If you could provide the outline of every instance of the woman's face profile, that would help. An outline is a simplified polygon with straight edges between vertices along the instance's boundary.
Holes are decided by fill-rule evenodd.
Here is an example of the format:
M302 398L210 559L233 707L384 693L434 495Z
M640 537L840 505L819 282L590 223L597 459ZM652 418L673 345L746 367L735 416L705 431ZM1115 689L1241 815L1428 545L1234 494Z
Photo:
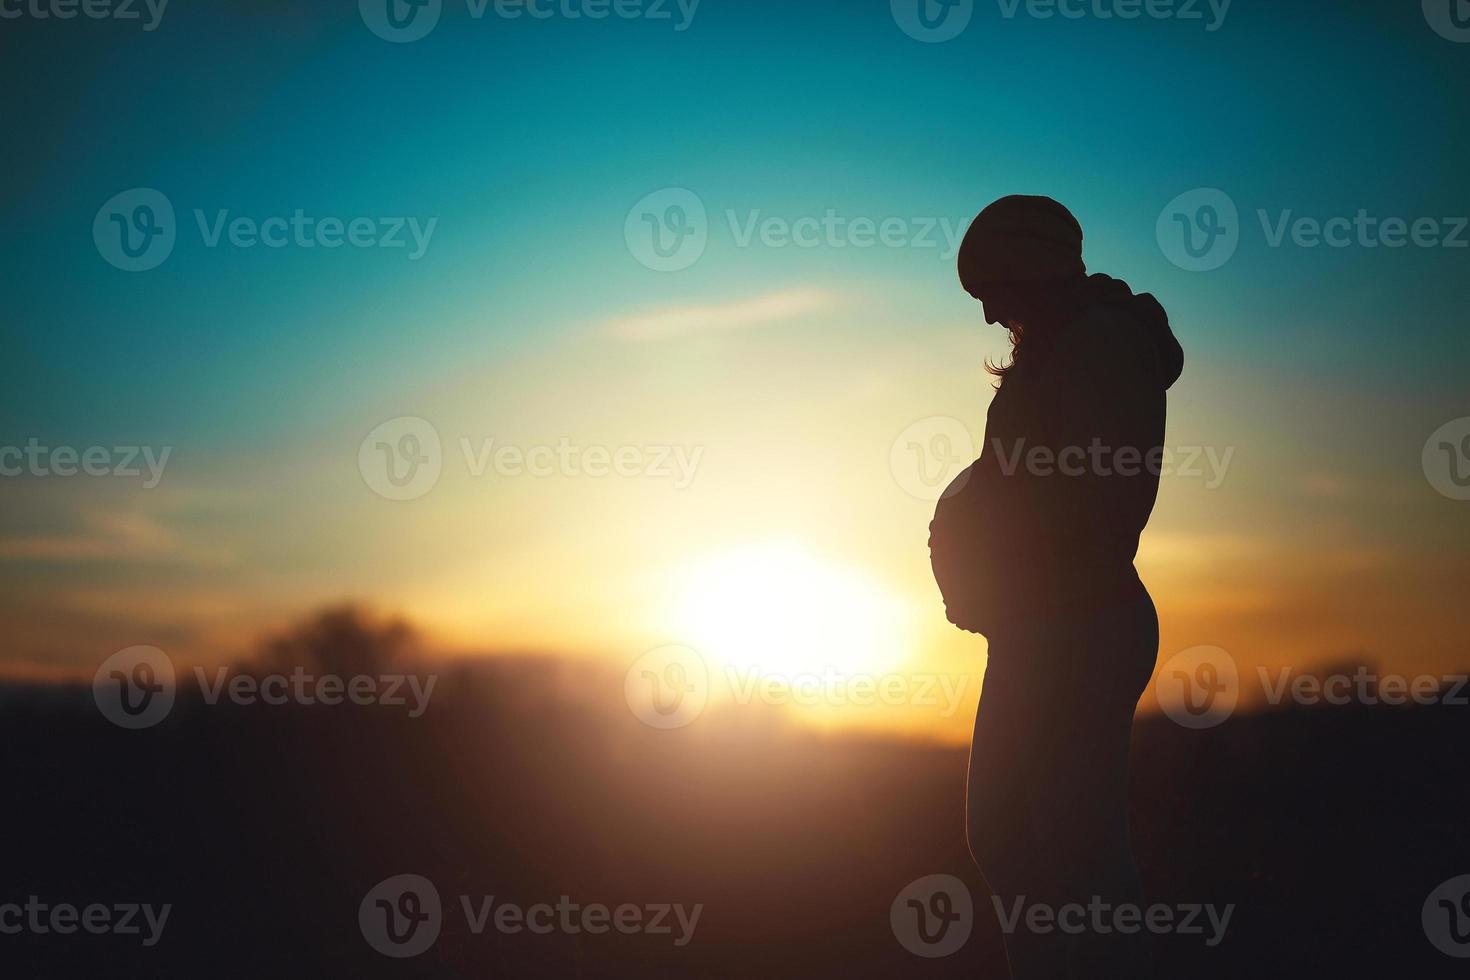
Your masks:
M987 284L977 288L976 292L972 294L982 305L986 323L1003 325L1007 330L1018 331L1023 321L1023 303L1018 291L1013 287L1002 284Z

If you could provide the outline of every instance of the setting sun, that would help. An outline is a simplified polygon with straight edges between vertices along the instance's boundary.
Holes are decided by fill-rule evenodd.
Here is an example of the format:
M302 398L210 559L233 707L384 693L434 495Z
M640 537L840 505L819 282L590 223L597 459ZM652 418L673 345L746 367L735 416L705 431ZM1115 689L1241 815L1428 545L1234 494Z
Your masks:
M673 601L672 626L713 665L781 677L825 673L872 673L895 669L907 662L911 654L907 626L910 613L905 602L857 570L817 556L794 542L772 542L720 553L694 561L680 573Z

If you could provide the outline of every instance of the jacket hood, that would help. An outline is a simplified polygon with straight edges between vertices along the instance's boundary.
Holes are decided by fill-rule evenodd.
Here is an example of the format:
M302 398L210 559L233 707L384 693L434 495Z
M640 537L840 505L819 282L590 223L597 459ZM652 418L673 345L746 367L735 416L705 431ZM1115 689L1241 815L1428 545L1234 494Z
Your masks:
M1101 274L1092 274L1086 280L1084 286L1084 304L1085 308L1106 307L1119 307L1143 326L1154 344L1159 358L1161 389L1167 389L1181 376L1184 360L1183 350L1171 329L1166 311L1151 293L1134 294L1126 282Z

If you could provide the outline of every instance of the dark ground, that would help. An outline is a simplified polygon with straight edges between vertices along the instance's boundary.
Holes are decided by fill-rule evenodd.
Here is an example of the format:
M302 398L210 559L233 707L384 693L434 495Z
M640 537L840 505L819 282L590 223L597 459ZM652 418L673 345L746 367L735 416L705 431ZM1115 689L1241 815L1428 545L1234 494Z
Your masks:
M89 689L8 690L0 701L6 828L0 901L173 903L174 909L157 947L119 936L0 936L5 977L792 977L1005 976L995 916L961 839L965 750L880 740L818 736L768 720L712 712L685 730L647 729L621 705L601 711L559 700L545 670L521 659L448 672L422 719L381 707L205 707L186 691L162 725L136 733L113 727L94 709ZM1237 718L1197 733L1155 716L1137 724L1133 832L1153 901L1236 903L1225 942L1209 950L1198 937L1163 940L1163 977L1464 977L1470 964L1436 952L1421 929L1420 908L1436 884L1470 870L1465 707L1308 709ZM668 936L471 935L456 907L460 893L520 902L704 903L694 941L677 949ZM921 960L901 948L888 926L889 903L908 881L940 871L963 877L976 898L976 932L964 948L946 959ZM389 959L369 948L357 926L358 903L378 880L408 871L429 877L449 905L439 941L417 959Z

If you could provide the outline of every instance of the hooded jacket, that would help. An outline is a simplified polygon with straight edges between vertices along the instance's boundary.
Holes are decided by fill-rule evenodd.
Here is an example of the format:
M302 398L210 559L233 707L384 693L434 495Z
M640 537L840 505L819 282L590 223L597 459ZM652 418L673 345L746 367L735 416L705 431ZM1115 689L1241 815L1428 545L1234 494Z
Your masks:
M1018 626L1048 613L1096 608L1126 601L1143 591L1133 565L1139 540L1156 500L1165 433L1166 392L1183 370L1183 354L1162 307L1150 294L1135 295L1122 281L1095 274L1084 281L1081 311L1034 356L1018 362L1003 380L989 408L982 455L945 490L930 528L931 563L951 622L970 631L988 633Z

